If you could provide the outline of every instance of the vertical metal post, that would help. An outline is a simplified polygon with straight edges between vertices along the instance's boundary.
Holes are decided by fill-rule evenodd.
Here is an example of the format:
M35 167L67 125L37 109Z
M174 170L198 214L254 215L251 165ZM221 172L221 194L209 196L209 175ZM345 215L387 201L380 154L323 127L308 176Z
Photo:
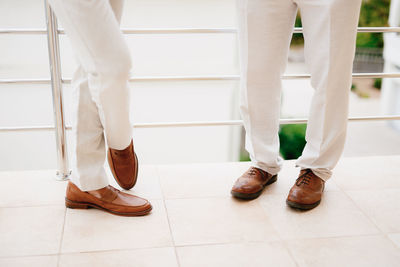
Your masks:
M48 45L49 61L51 80L53 103L55 127L58 170L56 176L56 180L67 180L71 172L69 170L67 146L66 141L66 135L63 106L62 87L61 67L60 60L59 41L57 21L54 13L46 0L45 0L46 20Z

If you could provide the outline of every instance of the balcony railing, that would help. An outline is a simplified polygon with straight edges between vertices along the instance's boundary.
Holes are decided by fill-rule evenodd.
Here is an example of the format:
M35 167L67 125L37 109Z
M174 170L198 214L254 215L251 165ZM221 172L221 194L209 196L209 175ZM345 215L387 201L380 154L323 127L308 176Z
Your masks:
M47 35L50 73L50 79L0 79L0 84L51 84L53 97L54 121L54 125L38 126L8 127L0 127L0 132L37 131L45 131L54 130L56 135L56 145L58 164L57 179L62 180L68 179L70 173L67 153L66 136L65 132L72 127L65 125L63 105L62 84L70 83L71 79L63 79L61 70L59 40L59 35L65 34L64 30L58 28L57 20L46 0L45 3L47 29L26 29L22 28L14 29L0 29L0 34L37 35ZM236 28L168 28L142 29L129 28L121 30L125 34L209 34L216 34L237 33ZM133 127L138 128L179 127L210 126L242 126L242 120L227 120L225 121L198 121L155 123L142 123L134 124ZM139 76L131 77L130 81L182 81L205 80L240 80L240 75L220 75L216 76ZM384 33L393 32L400 33L400 27L358 27L358 33ZM400 78L400 73L352 73L353 78ZM399 115L383 116L348 117L350 122L361 121L400 120L400 113ZM307 123L307 119L281 119L279 124L300 124ZM284 79L306 79L310 78L310 74L289 74L282 77ZM293 33L302 33L302 28L294 28Z

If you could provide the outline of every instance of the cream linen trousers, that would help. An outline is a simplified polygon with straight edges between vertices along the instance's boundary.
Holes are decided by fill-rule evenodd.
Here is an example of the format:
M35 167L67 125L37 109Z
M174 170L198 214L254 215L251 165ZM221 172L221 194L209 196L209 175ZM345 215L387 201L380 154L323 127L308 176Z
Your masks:
M63 26L78 60L79 66L74 75L72 85L74 91L73 141L72 175L70 180L82 190L86 191L100 189L109 184L104 167L105 155L105 144L114 149L124 149L129 145L132 138L132 125L129 118L129 96L130 92L128 82L131 66L131 60L130 53L119 27L123 6L123 0L47 0Z
M317 175L324 180L329 179L332 174L332 170L337 163L343 151L346 135L349 95L351 84L352 63L354 58L357 26L361 4L361 0L237 0L238 8L241 69L242 80L241 89L241 103L240 108L246 132L246 148L250 155L253 166L260 168L274 175L280 171L282 160L279 155L279 135L278 137L281 98L281 76L284 72L287 63L289 47L297 11L300 10L305 40L305 58L311 73L311 84L315 91L312 101L306 135L307 143L301 156L295 164L303 169L310 168Z

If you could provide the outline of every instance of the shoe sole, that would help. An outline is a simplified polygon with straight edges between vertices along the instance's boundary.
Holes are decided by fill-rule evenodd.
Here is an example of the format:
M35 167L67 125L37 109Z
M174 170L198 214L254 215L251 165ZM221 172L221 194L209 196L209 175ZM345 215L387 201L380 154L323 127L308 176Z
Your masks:
M108 163L114 178L120 187L126 190L129 190L134 187L137 181L138 173L139 170L138 165L138 158L135 152L134 151L135 161L135 171L134 180L132 185L128 187L123 186L119 181L118 177L115 172L114 169L114 165L111 156L110 152L108 152L108 157L107 155Z
M152 205L151 207L145 210L136 212L125 213L112 211L104 208L93 203L79 202L72 201L66 198L65 199L65 204L67 208L76 209L86 209L93 208L101 210L109 213L114 215L130 217L137 216L142 216L146 215L151 212L152 208Z
M303 210L308 210L312 209L316 207L320 204L321 200L318 201L314 203L310 204L303 204L286 200L287 205L291 207L291 208Z
M266 187L271 184L277 181L277 175L273 175L270 180L265 184L261 190L254 193L242 193L231 190L232 197L233 196L237 198L246 200L250 200L258 198Z

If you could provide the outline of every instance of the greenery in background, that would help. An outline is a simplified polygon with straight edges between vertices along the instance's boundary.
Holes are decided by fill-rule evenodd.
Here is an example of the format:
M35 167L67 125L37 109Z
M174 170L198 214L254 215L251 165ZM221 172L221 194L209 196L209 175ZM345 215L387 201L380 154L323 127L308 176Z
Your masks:
M374 88L379 89L381 89L382 83L382 78L376 78L374 81L374 86L373 84Z
M306 124L292 124L288 125L282 125L279 132L280 144L280 153L282 157L286 160L291 159L297 159L301 155L306 142L305 140ZM240 155L240 161L250 161L248 153Z
M291 45L303 45L304 43L303 34L299 33L294 33L293 36L292 40ZM297 16L295 22L295 27L302 27L301 16L299 12L298 11Z
M359 25L361 27L375 27L388 26L388 21L390 6L390 0L363 0L360 16ZM383 35L380 33L362 33L357 35L357 47L362 47L383 48ZM293 34L292 45L304 45L303 35L301 34ZM295 27L302 27L300 14L298 14L296 18Z
M376 27L387 26L389 14L390 6L390 0L364 0L361 9L359 24L360 27ZM383 35L380 33L363 33L357 35L357 47L372 47L383 48Z
M301 155L306 142L305 140L306 124L295 124L291 125L285 125L281 126L279 134L280 142L280 153L284 159L297 159Z
M251 161L248 153L246 151L245 153L241 153L240 156L240 161L242 162L247 161Z

